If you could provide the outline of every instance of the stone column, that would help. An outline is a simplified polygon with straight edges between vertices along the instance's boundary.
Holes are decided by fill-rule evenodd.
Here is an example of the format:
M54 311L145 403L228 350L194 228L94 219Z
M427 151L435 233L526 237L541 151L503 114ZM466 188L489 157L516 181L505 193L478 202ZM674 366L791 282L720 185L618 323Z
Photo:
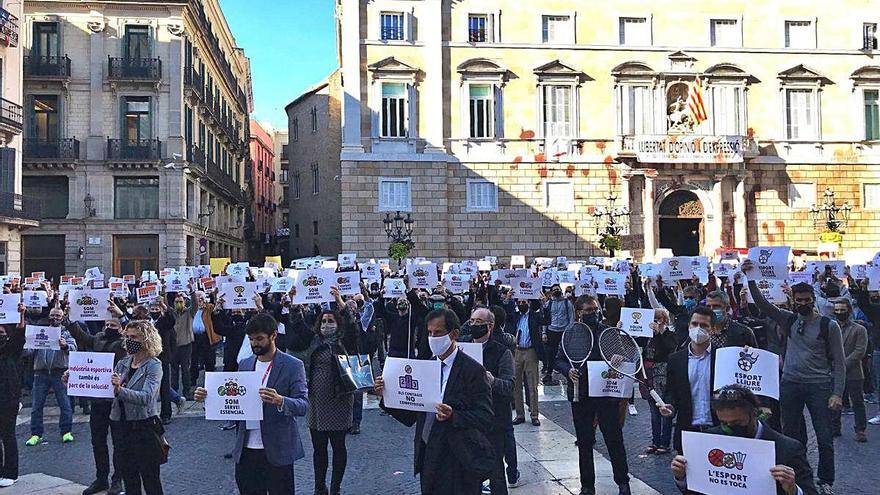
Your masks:
M712 209L711 216L707 215L707 220L711 220L709 226L712 228L706 229L707 241L704 247L704 255L710 255L714 254L715 250L723 245L723 193L722 195L723 176L714 177L712 188L710 195L712 203Z
M748 243L747 236L745 177L738 176L736 179L736 185L733 193L734 233L735 247L742 248L747 247Z
M443 141L444 106L443 83L444 73L443 69L442 26L443 11L441 0L427 0L423 11L427 13L426 20L431 18L431 21L419 23L419 38L424 44L424 66L425 79L419 99L421 110L424 114L418 120L424 123L424 131L422 136L426 141L425 153L435 152L440 153L446 152Z
M361 140L361 93L362 83L360 45L361 41L360 24L360 0L342 0L341 41L341 59L343 82L343 112L342 152L363 152L364 150Z
M105 49L105 31L89 32L89 39L90 67L94 68L90 73L89 79L90 93L89 133L86 143L85 158L89 160L104 160L107 143L103 127L103 118L105 114L118 115L116 103L110 108L106 108L103 101L104 90L103 85L104 72L108 69L107 53Z
M655 223L654 190L654 179L646 174L644 178L645 182L642 194L643 227L644 245L644 258L654 257L655 252L655 231L654 227Z
M183 109L183 39L179 36L171 35L168 44L169 61L163 61L164 69L167 70L167 76L163 74L163 78L166 77L169 85L169 96L167 112L168 129L163 158L173 159L174 154L184 155L183 130L183 122L184 118ZM158 96L161 103L161 90Z

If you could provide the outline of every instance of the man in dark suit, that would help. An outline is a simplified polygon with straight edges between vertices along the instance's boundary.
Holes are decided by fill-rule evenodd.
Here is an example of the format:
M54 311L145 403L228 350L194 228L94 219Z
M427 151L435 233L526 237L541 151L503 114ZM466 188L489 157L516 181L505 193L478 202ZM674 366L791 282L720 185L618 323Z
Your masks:
M732 319L730 312L730 302L728 294L721 290L716 290L709 293L706 297L706 306L714 312L715 322L710 333L712 343L714 348L729 347L758 347L755 335L752 329Z
M712 310L705 306L696 306L691 314L689 325L689 341L686 348L671 354L668 359L666 392L664 399L666 405L660 408L660 413L667 417L675 415L675 433L673 441L674 448L681 453L681 431L704 431L717 425L717 418L712 414L710 403L714 371L714 349L711 344L710 333L715 321L715 316Z
M436 413L428 413L386 408L383 400L379 405L401 423L407 426L415 425L414 448L414 472L419 475L422 493L426 495L480 495L482 481L488 478L494 463L490 445L484 433L491 430L493 424L492 393L483 367L459 350L455 340L459 337L460 322L454 312L448 309L432 310L426 317L428 343L435 358L441 361L441 386L442 402L436 406ZM381 398L385 382L377 377L374 390Z
M306 416L309 405L304 365L302 361L276 349L277 321L267 313L258 313L247 322L246 331L254 356L239 362L239 371L255 371L262 379L259 394L263 404L263 421L239 421L233 453L236 482L241 495L289 495L294 493L294 462L304 456L304 450L301 442L295 417ZM196 401L203 401L207 395L205 389L200 387L194 393Z
M804 445L798 441L777 432L759 420L759 404L757 398L750 390L738 385L730 385L721 388L713 394L711 405L713 411L720 421L720 426L710 429L705 433L728 435L772 441L775 445L775 465L770 470L770 474L776 481L778 495L818 495L817 489L814 484L812 470L807 459ZM672 460L671 469L677 485L682 493L687 494L697 493L687 490L686 467L688 462L684 456L678 455Z

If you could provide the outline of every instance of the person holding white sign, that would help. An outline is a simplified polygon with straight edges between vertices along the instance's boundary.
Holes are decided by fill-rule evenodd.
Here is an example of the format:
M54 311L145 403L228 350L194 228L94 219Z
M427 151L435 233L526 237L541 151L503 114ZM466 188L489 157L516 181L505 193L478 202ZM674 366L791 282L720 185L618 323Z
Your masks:
M776 495L815 495L819 494L813 481L813 476L804 445L794 439L777 432L758 419L760 413L757 399L751 391L736 385L730 385L717 390L711 401L712 412L719 418L720 426L707 430L706 434L731 436L773 442L776 463L770 467L769 474L772 480L760 480L760 474L742 475L748 463L763 461L738 451L739 456L716 449L710 449L707 453L700 450L694 453L685 451L683 455L676 456L671 463L671 470L677 486L683 494L706 493L687 490L690 485L718 485L718 490L712 493L734 493L771 495L757 487L763 481L776 485ZM702 462L708 462L708 468L698 470L697 466L703 466ZM689 481L688 474L703 477ZM752 489L747 488L751 483Z
M414 472L420 475L421 493L468 495L479 495L481 491L481 482L491 475L493 462L489 453L477 453L478 465L461 463L461 450L475 441L470 437L481 436L492 428L493 414L490 388L485 378L485 371L479 364L459 350L456 344L460 331L459 319L452 310L442 309L430 312L426 317L429 347L435 358L441 362L440 387L443 402L436 405L436 413L411 411L384 407L384 397L380 402L380 406L406 427L416 425L414 439ZM383 378L376 378L374 390L381 398L385 389ZM483 445L489 440L482 438Z
M712 310L715 317L710 336L712 347L716 349L729 346L738 347L758 347L755 335L752 329L738 322L734 321L730 313L730 301L727 292L720 290L716 290L709 293L706 297L706 306Z
M263 404L263 421L239 421L232 455L235 461L235 477L239 492L247 494L294 493L294 462L305 456L295 418L305 416L309 407L307 392L305 368L301 360L277 350L276 343L278 322L269 314L259 313L247 322L246 332L254 355L239 362L239 371L254 371L260 376L263 387L258 390ZM200 386L194 393L195 401L205 401L208 392Z
M25 308L23 304L19 304L18 308L20 320L18 326L8 325L0 325L0 445L4 454L0 459L0 488L12 486L18 480L19 470L18 441L16 437L16 422L21 394L21 378L19 374L19 363L25 343L25 327L24 314Z

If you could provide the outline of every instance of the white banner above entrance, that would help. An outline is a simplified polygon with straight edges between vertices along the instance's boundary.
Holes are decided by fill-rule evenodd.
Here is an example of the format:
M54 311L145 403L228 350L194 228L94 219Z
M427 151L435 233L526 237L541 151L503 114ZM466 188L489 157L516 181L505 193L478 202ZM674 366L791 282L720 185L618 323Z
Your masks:
M743 136L712 136L690 135L643 135L635 137L635 150L638 161L644 163L743 163Z

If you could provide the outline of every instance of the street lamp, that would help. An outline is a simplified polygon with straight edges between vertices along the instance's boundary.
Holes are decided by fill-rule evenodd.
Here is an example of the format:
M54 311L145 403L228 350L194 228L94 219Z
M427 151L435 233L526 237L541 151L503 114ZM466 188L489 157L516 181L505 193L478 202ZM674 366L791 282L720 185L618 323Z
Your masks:
M592 214L596 222L596 233L600 238L600 246L608 251L610 256L613 257L616 250L620 249L620 234L627 230L627 225L623 222L624 218L629 218L630 214L628 207L617 207L615 204L618 198L613 192L606 197L607 205L595 208ZM604 223L604 227L600 224Z
M838 232L847 226L850 213L853 207L846 202L839 206L835 204L834 193L830 188L826 188L823 195L824 199L821 205L812 205L810 209L810 215L817 227L823 224L831 232Z
M406 258L410 251L415 245L412 239L413 226L414 222L409 212L404 219L400 211L397 211L393 217L390 212L386 214L383 220L384 228L387 238L392 241L389 250L389 255L398 262L399 269L403 259Z

